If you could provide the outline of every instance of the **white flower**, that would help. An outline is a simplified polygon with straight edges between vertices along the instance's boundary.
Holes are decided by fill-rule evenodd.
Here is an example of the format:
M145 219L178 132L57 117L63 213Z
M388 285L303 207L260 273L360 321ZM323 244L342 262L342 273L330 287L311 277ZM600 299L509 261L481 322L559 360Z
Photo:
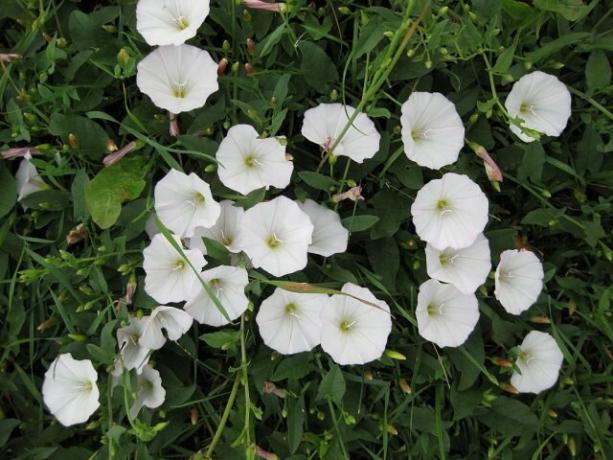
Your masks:
M206 255L206 248L202 239L204 237L218 242L224 245L229 252L238 253L242 250L238 245L240 228L242 224L241 220L244 213L243 208L235 206L233 201L225 200L219 203L221 207L221 214L215 225L209 228L200 227L196 229L188 245L190 249L199 249Z
M204 106L209 96L218 90L217 73L217 65L206 51L190 45L182 45L178 46L163 46L156 49L143 59L137 66L137 85L141 92L149 96L155 105L174 114L193 110Z
M259 188L272 186L281 189L288 187L293 169L293 163L286 159L286 147L275 138L259 138L257 132L252 126L241 124L230 128L226 136L220 144L216 156L219 163L218 174L221 181L225 186L244 195Z
M428 243L426 247L427 274L432 278L444 282L453 284L459 291L465 294L472 294L485 282L491 269L491 258L488 240L481 233L470 246L460 249L447 248L443 250L437 249Z
M505 106L509 114L513 117L518 117L524 121L522 126L549 136L559 136L565 128L571 113L571 96L565 84L556 77L540 71L535 71L520 78L513 86L505 102ZM520 128L511 123L510 128L523 142L531 142L536 139L522 132Z
M295 202L283 196L280 196L270 201L260 203L245 211L242 221L242 229L239 246L249 257L255 268L262 268L274 276L279 277L303 269L307 264L307 254L308 248L312 241L313 226L307 214L302 211Z
M136 369L137 373L142 372L143 367L148 363L150 350L140 345L139 341L145 326L146 318L140 318L130 317L128 326L122 327L117 330L117 340L121 356L121 361L127 370Z
M511 383L520 393L538 393L552 387L558 379L559 373L563 360L563 355L558 345L552 336L546 333L536 331L532 331L527 334L519 348L519 356L515 363L521 373L514 372L511 379Z
M338 103L331 104L321 104L314 108L307 110L304 115L304 120L301 132L306 139L321 146L325 151L329 151L334 145L352 116L356 109L350 106L344 106ZM378 151L381 137L371 119L363 113L359 113L332 153L336 156L347 156L357 163L361 163L365 160L373 157Z
M163 306L158 306L153 310L149 316L144 318L146 320L144 326L140 339L139 344L144 347L153 350L159 350L165 343L167 338L172 341L176 341L184 334L188 331L192 324L193 318L186 312L178 308ZM165 336L162 330L167 331Z
M466 176L453 173L445 173L441 179L432 180L422 187L418 193L411 207L411 212L417 233L421 239L429 243L436 248L442 250L449 247L457 249L466 247L472 244L480 233L484 230L488 220L488 200L477 184Z
M137 416L143 406L149 408L153 409L162 405L166 396L166 392L162 385L162 381L159 372L151 367L150 365L146 365L141 374L137 376L137 381L136 398L130 409L130 416L133 420Z
M99 406L99 391L97 385L98 376L90 360L75 360L70 353L58 355L46 372L42 388L43 397L45 404L62 425L67 426L86 422Z
M321 345L323 350L331 356L334 361L342 365L357 364L364 364L379 358L383 354L392 325L389 306L385 302L378 299L366 288L360 287L351 283L347 283L342 287L342 292L350 294L355 297L338 294L331 296L332 305L322 309L321 316L322 325L321 332ZM364 300L370 303L361 302Z
M463 294L452 285L443 284L436 280L428 280L419 287L416 312L419 335L441 347L457 347L463 344L474 329L479 319L478 301L474 294Z
M331 308L328 295L322 294L296 293L287 291L277 287L273 294L261 303L256 318L260 334L265 344L269 347L282 354L288 355L312 350L320 343L321 325L320 314L323 308Z
M404 145L405 153L409 159L415 161L418 165L432 169L439 169L456 161L463 146L465 130L462 122L453 103L440 93L413 92L408 99L402 106L401 124L402 128L402 138Z
M143 267L146 273L145 282L145 291L153 298L160 303L181 302L191 297L197 284L199 283L198 276L182 256L162 234L157 234L153 238L149 246L143 251L144 257ZM186 257L198 273L206 264L203 254L197 250L183 250ZM174 241L181 247L181 240L173 234Z
M299 208L308 215L314 227L312 238L312 243L308 249L309 252L327 257L337 253L342 253L346 251L349 237L349 232L342 224L338 213L323 206L308 198L304 203L297 202Z
M36 192L48 189L48 185L43 180L36 168L31 162L29 158L25 157L21 161L16 174L16 187L19 201Z
M209 185L194 173L187 175L179 171L172 169L156 184L154 193L156 214L164 225L181 237L191 237L197 227L212 227L217 221L221 213L221 207L213 198Z
M527 309L536 302L543 287L544 274L542 264L533 252L525 250L507 250L501 253L500 260L495 275L495 296L509 314L518 315Z
M139 0L136 9L137 29L149 45L181 45L187 40L195 36L198 29L203 23L209 12L209 6L210 0Z
M224 308L231 321L237 318L248 309L249 301L244 291L249 282L247 272L243 267L219 266L201 273L201 279L208 284ZM222 326L228 324L229 322L201 285L197 292L185 305L185 311L201 324L205 324L213 326Z

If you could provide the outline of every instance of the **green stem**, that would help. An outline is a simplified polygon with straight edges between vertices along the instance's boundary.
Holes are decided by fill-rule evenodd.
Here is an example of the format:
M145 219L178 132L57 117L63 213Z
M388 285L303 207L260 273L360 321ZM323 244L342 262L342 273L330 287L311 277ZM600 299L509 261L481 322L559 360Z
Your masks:
M240 384L241 378L241 374L237 371L235 378L230 394L223 413L218 426L211 442L205 453L205 459L210 459L220 439L228 419L236 398Z
M587 95L581 91L569 86L566 87L570 90L569 91L583 99L589 103L601 112L610 119L613 120L613 113L611 112L591 97Z

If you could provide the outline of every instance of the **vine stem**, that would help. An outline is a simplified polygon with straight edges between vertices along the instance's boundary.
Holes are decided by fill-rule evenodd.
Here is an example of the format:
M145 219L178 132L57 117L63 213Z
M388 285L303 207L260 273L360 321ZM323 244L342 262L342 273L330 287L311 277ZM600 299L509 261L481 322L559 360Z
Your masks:
M223 413L218 426L211 442L209 446L206 451L204 458L207 459L211 459L214 451L220 439L228 419L236 398L240 384L241 378L241 374L237 371L235 378L230 394Z

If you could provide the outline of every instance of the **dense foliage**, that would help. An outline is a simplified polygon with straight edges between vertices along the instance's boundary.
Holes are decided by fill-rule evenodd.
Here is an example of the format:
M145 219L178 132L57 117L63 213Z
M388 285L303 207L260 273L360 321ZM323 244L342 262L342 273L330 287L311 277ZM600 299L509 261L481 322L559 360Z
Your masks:
M218 89L204 107L178 116L180 135L169 136L169 117L135 87L136 64L151 50L135 29L135 0L0 0L0 52L22 55L0 62L0 150L31 145L40 152L32 161L49 187L17 202L16 160L0 160L0 457L9 459L176 458L308 458L487 458L494 459L613 458L611 427L613 336L610 307L612 274L613 98L610 58L613 47L613 6L609 0L479 0L467 1L289 0L284 13L250 10L231 0L212 0L209 17L191 42L224 63ZM263 345L252 315L273 289L264 273L251 270L247 293L254 308L233 324L220 329L194 325L188 334L153 355L167 392L164 406L128 422L125 404L134 383L125 378L113 392L110 374L117 351L115 332L130 313L147 312L157 305L143 290L142 249L150 242L144 228L152 209L154 184L172 167L203 176L219 199L235 199L246 207L280 194L335 205L351 235L348 252L328 258L311 255L308 268L283 279L337 289L348 281L367 287L392 307L393 328L384 357L364 366L339 366L319 349L284 358ZM458 348L438 348L418 335L415 323L416 289L426 278L424 244L417 238L408 210L419 188L442 173L419 167L404 156L400 132L400 106L414 90L441 92L454 102L466 128L466 144L458 162L442 170L460 172L477 181L490 199L490 222L486 230L495 264L504 249L530 248L543 259L546 285L537 303L520 316L508 315L493 296L493 278L478 290L480 322L466 344ZM261 134L285 136L295 166L291 184L285 191L259 189L245 197L223 187L216 173L215 151L228 129L237 122L252 124ZM502 103L513 82L532 69L557 75L573 93L572 116L562 136L525 144L511 133ZM368 113L383 136L377 156L359 165L341 157L323 163L320 149L299 134L304 112L320 102L343 101ZM98 372L102 407L87 424L64 428L44 409L41 384L50 362L63 351L92 360ZM514 348L532 328L551 333L565 354L558 384L539 395L517 395L508 385ZM489 183L482 160L472 151L480 145L487 149L505 175L498 187ZM106 169L101 161L113 143L120 148L134 141L136 147L122 160ZM364 201L333 203L332 196L360 184ZM209 246L210 265L230 260L223 246ZM133 300L124 296L136 286Z

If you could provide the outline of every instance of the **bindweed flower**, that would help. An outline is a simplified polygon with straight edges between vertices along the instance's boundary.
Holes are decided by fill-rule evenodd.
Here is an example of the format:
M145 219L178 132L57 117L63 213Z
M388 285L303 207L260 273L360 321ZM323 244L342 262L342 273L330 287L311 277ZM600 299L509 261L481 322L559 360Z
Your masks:
M322 309L321 316L322 325L321 332L321 345L323 350L331 356L334 361L341 365L362 364L372 361L381 357L385 349L392 325L389 306L385 302L378 299L367 288L363 288L351 283L346 283L341 291L352 296L336 294L331 297L332 304L327 308ZM368 304L360 300L365 300Z
M488 240L482 233L469 247L459 249L447 248L440 251L428 243L426 247L426 259L428 276L439 281L453 284L462 294L473 294L486 280L491 268L491 255Z
M162 381L159 372L151 367L150 365L146 365L143 369L142 373L137 376L137 381L136 398L129 411L131 419L136 418L142 407L146 407L152 409L159 407L165 402L166 392L162 385Z
M256 319L261 337L266 345L281 354L288 355L313 350L320 342L321 326L320 313L324 307L330 308L328 295L322 294L309 294L290 292L277 287L273 294L261 303Z
M474 149L477 156L483 160L484 166L488 179L492 182L503 182L503 174L501 170L489 153L484 147L480 145L476 145Z
M514 372L511 379L511 384L521 393L539 393L552 387L558 379L559 373L563 360L563 355L557 343L551 335L538 331L532 331L527 334L519 348L519 356L515 363L520 372Z
M193 38L209 13L210 0L139 0L136 9L137 29L149 45L181 45L188 39Z
M120 350L121 362L126 370L136 369L136 373L141 373L144 366L148 363L150 350L142 346L139 342L144 330L146 318L140 318L130 317L128 325L117 330L117 342Z
M221 213L220 204L214 200L209 185L194 173L188 175L172 168L156 185L154 193L156 214L164 225L181 237L191 237L197 227L212 227L217 221Z
M62 425L67 426L86 422L99 406L99 392L97 384L98 376L90 360L75 360L69 352L58 356L51 364L45 375L42 390L44 402L50 411Z
M242 221L242 228L239 246L249 257L254 267L263 269L273 275L279 277L303 269L307 264L307 256L308 248L312 242L313 226L307 214L302 211L295 202L282 195L268 202L259 203L245 211Z
M158 306L153 310L149 316L144 318L145 321L139 342L140 346L153 350L159 350L166 342L167 338L172 341L176 341L189 330L193 322L193 318L182 309L166 306ZM165 337L163 330L167 331Z
M312 238L312 242L308 249L308 252L328 257L337 253L342 253L346 251L348 245L349 233L347 229L342 225L340 217L338 213L323 206L310 199L306 199L303 203L297 202L299 208L308 215L314 227Z
M137 84L140 91L149 96L155 105L174 114L190 111L204 106L209 96L218 90L217 71L217 65L207 51L188 45L163 46L156 49L143 59L137 66Z
M199 272L206 264L203 254L197 250L183 250L187 261L182 256L162 234L157 234L153 238L149 246L143 251L144 257L143 267L146 273L145 282L145 291L153 298L160 303L179 302L187 300L192 296L199 281L198 277L189 264L193 265L194 269ZM180 247L181 243L177 236L173 235L174 240Z
M103 158L103 163L105 167L109 167L120 160L126 155L139 146L139 142L135 141L130 142L120 149L114 151L108 155Z
M40 151L33 147L17 147L15 148L11 148L0 153L0 157L4 159L19 158L31 158L32 155L40 154Z
M12 53L0 53L0 62L3 63L9 63L23 59L23 55L22 54Z
M268 11L273 12L282 12L286 11L287 7L286 3L277 3L269 1L261 0L242 0L241 2L243 6L248 8Z
M555 76L539 71L535 71L520 78L513 86L505 102L505 106L510 116L522 119L522 127L550 136L559 136L565 128L571 113L571 95L566 86ZM532 142L536 139L529 134L522 132L521 128L511 123L510 128L523 142Z
M245 289L249 283L247 271L243 267L219 266L201 273L201 279L208 284L227 313L229 321L218 308L213 300L202 286L199 286L194 295L189 299L184 308L198 323L213 326L223 326L234 320L247 310L250 301L245 294Z
M486 226L488 219L488 200L478 185L466 176L454 173L445 173L441 179L436 179L429 182L420 189L411 208L411 212L416 231L420 238L429 243L435 248L441 250L448 248L460 249L471 245Z
M29 157L27 155L21 162L16 173L16 185L18 197L18 201L22 200L33 193L48 189L49 187L43 180L36 168L31 162Z
M332 201L336 203L340 202L344 200L349 200L355 202L359 201L363 201L366 199L361 195L362 190L362 186L356 186L344 192L336 194L332 197Z
M410 160L415 161L418 165L432 169L438 169L456 162L463 146L465 130L461 119L453 103L440 93L412 92L408 100L402 105L401 123L402 127L402 138L404 145L405 153Z
M543 287L544 270L540 261L533 252L526 250L506 250L501 254L499 263L495 275L495 296L509 314L519 315L535 303Z
M359 164L372 157L378 152L381 137L371 119L365 113L359 113L340 140L338 140L356 109L350 106L345 106L338 103L331 104L321 104L306 111L304 115L304 120L301 132L306 139L320 146L327 152L336 156L346 156ZM330 151L334 146L334 152Z
M227 187L245 195L259 188L272 186L281 189L288 187L293 169L293 163L286 159L285 146L275 138L259 138L257 132L252 126L242 124L231 127L226 136L220 144L216 156L219 162L218 173L221 182Z
M418 295L416 313L419 335L441 347L457 347L463 344L475 328L479 318L478 300L474 294L463 294L452 285L443 284L436 280L428 280L420 285Z
M238 254L241 250L238 244L242 218L244 211L242 207L234 206L234 202L230 200L225 200L220 202L221 212L220 216L215 225L209 228L198 227L189 241L189 249L199 249L206 255L206 248L202 239L205 237L209 239L214 240L224 245L228 251Z

